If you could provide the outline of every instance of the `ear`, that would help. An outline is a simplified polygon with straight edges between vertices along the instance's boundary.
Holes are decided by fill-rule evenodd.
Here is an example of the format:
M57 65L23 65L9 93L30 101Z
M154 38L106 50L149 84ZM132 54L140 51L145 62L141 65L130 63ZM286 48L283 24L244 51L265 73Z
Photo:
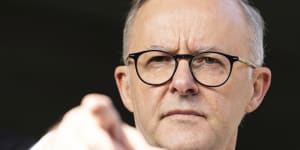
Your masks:
M131 112L133 112L133 107L131 98L129 82L129 72L126 67L127 66L118 66L115 70L115 71L114 75L119 92L123 103L127 109Z
M262 102L270 86L271 80L271 70L265 67L259 67L261 68L256 68L254 73L252 77L253 79L253 94L251 100L248 105L246 109L247 114L248 113L252 112L256 109L258 108L258 107Z

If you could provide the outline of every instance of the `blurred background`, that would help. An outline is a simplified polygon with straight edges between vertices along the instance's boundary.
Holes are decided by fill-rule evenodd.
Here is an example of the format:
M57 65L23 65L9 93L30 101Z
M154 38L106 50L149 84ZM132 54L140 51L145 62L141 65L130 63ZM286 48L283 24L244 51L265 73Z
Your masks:
M0 1L0 148L9 135L15 134L22 139L37 140L54 124L58 121L66 111L80 103L82 97L88 93L94 92L107 94L112 98L124 121L132 124L132 115L122 106L113 77L114 68L120 64L122 45L122 33L123 23L130 5L130 0L112 0L108 1L92 0L17 0L13 1L4 0ZM287 1L263 1L255 0L251 2L261 11L266 23L266 66L270 67L273 74L272 85L261 107L255 112L247 116L241 125L237 150L294 149L300 149L298 142L300 114L298 94L299 88L299 60L300 56L298 39L300 25L299 21L300 15L297 5Z

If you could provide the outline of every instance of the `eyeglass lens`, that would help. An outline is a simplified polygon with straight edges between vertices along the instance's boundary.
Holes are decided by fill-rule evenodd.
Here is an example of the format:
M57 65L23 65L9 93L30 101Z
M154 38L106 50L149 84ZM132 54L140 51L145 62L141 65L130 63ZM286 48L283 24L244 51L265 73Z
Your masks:
M193 75L196 80L201 83L210 86L215 86L221 84L226 81L230 73L231 64L228 58L218 53L210 52L205 52L194 56L190 61L190 68ZM177 62L176 58L172 55L168 53L160 51L149 51L140 55L136 63L137 70L140 77L143 81L149 84L161 84L171 79L176 70L177 66Z

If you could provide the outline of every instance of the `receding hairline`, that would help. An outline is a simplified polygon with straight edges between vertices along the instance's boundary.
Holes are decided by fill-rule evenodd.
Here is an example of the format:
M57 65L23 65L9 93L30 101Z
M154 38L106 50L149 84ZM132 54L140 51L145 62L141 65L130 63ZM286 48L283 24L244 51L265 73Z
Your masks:
M260 66L263 64L264 54L263 38L264 34L264 22L260 14L256 8L249 4L248 0L236 0L243 14L243 17L245 17L246 22L249 29L250 39L249 43L250 47L250 56L256 65ZM140 9L145 3L149 1L150 0L133 0L132 2L132 6L129 12L126 20L124 29L123 34L123 61L126 56L128 52L130 40L131 29L133 26L136 17Z

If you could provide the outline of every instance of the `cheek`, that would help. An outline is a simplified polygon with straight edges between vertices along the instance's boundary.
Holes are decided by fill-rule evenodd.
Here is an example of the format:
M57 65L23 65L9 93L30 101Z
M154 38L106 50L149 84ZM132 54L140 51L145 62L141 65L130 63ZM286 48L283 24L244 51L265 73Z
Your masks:
M226 83L222 86L216 89L215 99L214 104L211 104L215 107L213 107L214 113L215 111L218 116L222 116L225 119L233 120L231 121L238 125L245 113L246 108L250 100L251 96L251 90L250 81L247 75L242 76L243 73L238 74L240 75L235 76L235 75L231 76L231 79Z
M243 113L236 102L237 100L232 97L230 97L224 90L224 93L220 91L211 91L213 92L208 92L210 96L208 98L207 107L209 115L208 121L210 125L212 133L216 134L216 138L217 136L220 141L226 141L226 139L230 139L236 131L239 125L243 115Z
M132 72L135 70L133 70L130 72L131 76L129 86L131 87L130 91L131 95L131 99L133 100L134 110L134 112L140 112L138 113L150 115L152 115L147 113L148 112L155 112L158 107L163 96L166 90L167 89L163 86L159 86L157 87L148 85L144 83L140 80L136 74L136 72Z
M236 104L236 106L240 108L243 113L246 113L246 108L250 101L253 93L253 89L252 82L251 78L247 69L243 69L245 70L240 72L242 73L237 73L237 72L232 75L232 81L231 79L228 85L231 87L227 88L227 93L231 93L228 95L233 99Z
M154 87L147 85L142 82L137 78L133 77L130 86L133 87L131 93L131 97L133 101L133 110L136 127L144 134L142 135L147 135L151 136L154 132L157 127L157 126L159 119L159 112L161 100L163 96L164 87Z
M134 110L135 115L142 115L140 114L147 115L149 112L154 111L156 110L154 109L157 104L157 99L159 98L157 95L158 92L156 92L155 88L151 87L152 86L147 85L140 80L137 76L138 75L133 75L131 78L130 84L131 90L131 98L133 102Z
M244 77L240 75L238 76L231 76L232 78L222 86L214 89L209 92L207 92L206 99L208 99L207 103L209 103L208 105L210 110L209 111L212 115L212 123L216 126L218 126L218 129L226 129L229 131L235 130L239 125L245 113L246 108L250 100L251 94L251 88L248 76L245 75Z

